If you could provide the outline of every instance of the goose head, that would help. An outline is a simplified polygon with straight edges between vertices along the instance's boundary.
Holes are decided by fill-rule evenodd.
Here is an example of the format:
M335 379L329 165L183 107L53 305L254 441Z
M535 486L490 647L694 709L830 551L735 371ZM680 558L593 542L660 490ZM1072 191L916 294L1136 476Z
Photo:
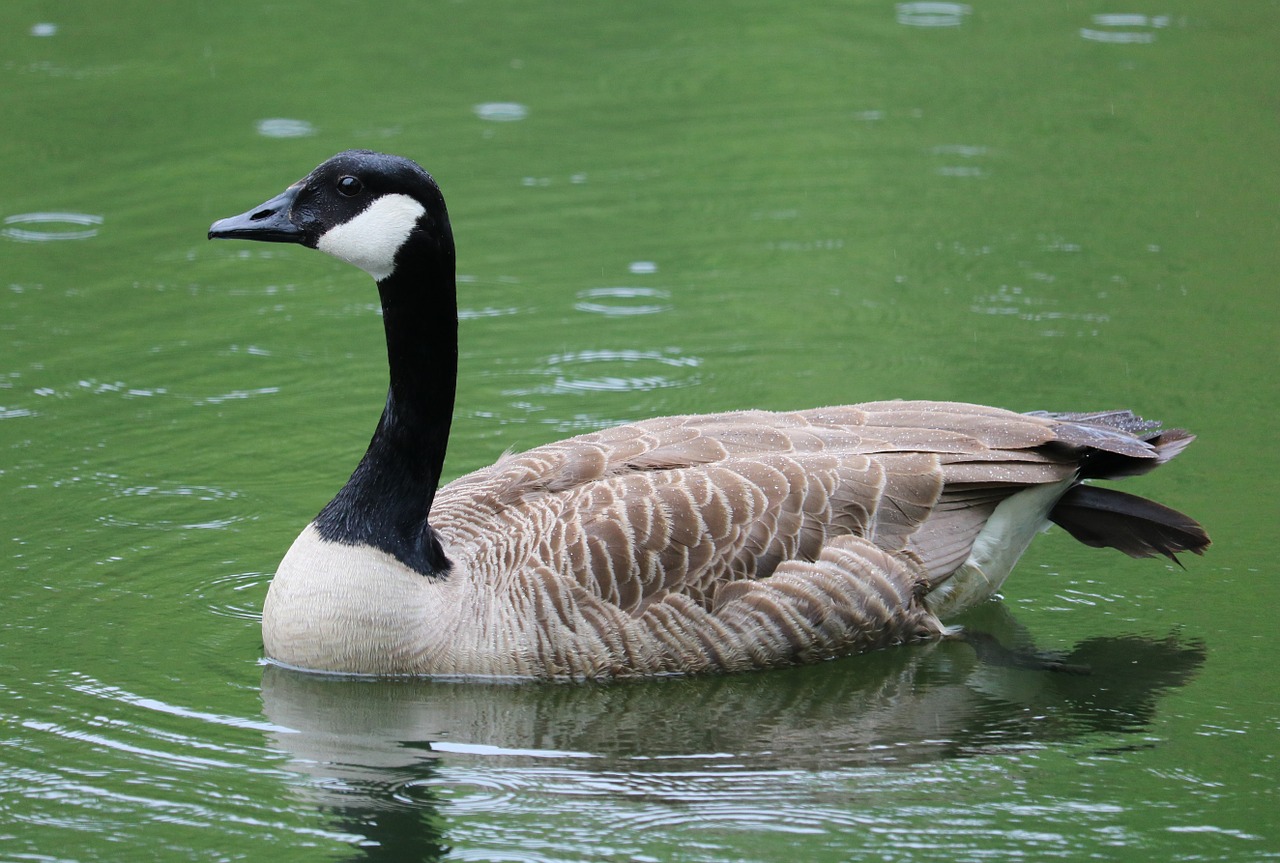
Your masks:
M390 377L387 402L368 449L348 482L312 523L324 542L386 552L417 573L438 578L450 565L427 519L441 475L452 416L457 374L457 318L453 239L443 196L433 177L410 159L363 150L349 150L333 156L279 195L243 213L212 223L208 238L295 243L327 253L368 272L376 281L381 299Z
M245 239L270 242L296 243L319 250L362 269L382 285L409 257L420 260L444 255L452 260L453 250L451 231L442 193L433 178L413 160L365 150L349 150L333 156L277 196L241 214L217 221L209 229L209 239Z

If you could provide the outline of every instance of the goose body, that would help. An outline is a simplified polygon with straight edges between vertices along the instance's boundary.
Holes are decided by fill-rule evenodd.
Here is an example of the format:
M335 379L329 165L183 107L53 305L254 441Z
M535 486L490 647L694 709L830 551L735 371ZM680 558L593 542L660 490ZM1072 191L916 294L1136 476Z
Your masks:
M1090 414L1020 414L996 408L945 402L883 402L782 413L747 411L645 420L537 447L439 487L456 386L457 350L453 241L443 198L431 176L406 158L347 150L255 210L213 224L209 237L294 242L325 251L367 270L379 284L391 377L387 403L368 450L347 484L297 539L275 573L263 611L264 650L274 662L310 670L359 674L472 675L583 679L739 670L797 663L946 635L944 620L993 595L1036 533L1055 521L1088 545L1115 547L1135 557L1203 550L1210 540L1194 520L1160 504L1083 482L1145 473L1173 457L1194 438L1121 411Z

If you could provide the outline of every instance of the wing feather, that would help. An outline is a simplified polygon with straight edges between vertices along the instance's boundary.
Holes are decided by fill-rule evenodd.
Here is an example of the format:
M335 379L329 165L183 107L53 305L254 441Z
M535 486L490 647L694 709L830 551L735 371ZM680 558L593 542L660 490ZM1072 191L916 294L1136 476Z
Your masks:
M477 520L527 522L529 529L487 532L491 535L541 536L539 543L523 551L526 565L561 574L580 589L632 617L668 614L673 596L708 610L745 595L749 586L796 562L817 562L841 536L864 538L908 563L893 572L920 571L933 584L964 562L979 531L1000 501L1025 486L1060 481L1078 471L1081 444L1101 442L1133 459L1157 448L1138 440L1120 445L1120 422L1089 415L1084 430L1051 416L1017 414L995 408L942 402L878 402L789 413L750 411L648 420L594 432L511 456L439 490L432 522L448 536L479 539ZM815 607L796 598L797 607Z

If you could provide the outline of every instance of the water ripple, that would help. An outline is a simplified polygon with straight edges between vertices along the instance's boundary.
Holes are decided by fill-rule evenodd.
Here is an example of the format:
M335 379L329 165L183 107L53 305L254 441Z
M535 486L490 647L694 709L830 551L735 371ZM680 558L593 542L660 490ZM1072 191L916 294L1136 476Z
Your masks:
M1149 44L1154 42L1156 37L1154 30L1169 27L1170 21L1168 16L1147 16L1142 14L1122 13L1106 13L1093 15L1091 21L1092 26L1079 29L1081 37L1089 41L1114 44Z
M203 711L172 704L162 700L138 695L121 687L105 683L83 673L73 673L72 678L78 681L67 687L73 691L105 699L150 711L222 726L265 732L287 732L288 730L272 723L240 716Z
M522 104L511 102L490 102L473 105L473 111L478 118L489 121L500 122L511 122L525 119L528 115L528 107Z
M897 4L895 8L897 22L908 26L925 27L959 27L965 16L971 14L973 8L966 4L950 2L909 2Z
M21 727L33 731L53 734L66 739L90 744L99 748L111 750L145 759L193 769L234 769L242 766L223 759L193 755L189 753L170 752L148 746L131 743L109 734L72 727L66 724L30 719L21 721ZM149 732L154 738L160 732L150 728ZM118 723L109 723L99 720L100 725L114 725ZM186 740L189 745L199 741Z
M952 164L935 167L935 173L941 176L956 177L980 177L985 176L986 172L980 165L974 164L970 160L980 159L988 154L988 148L980 145L950 144L934 146L931 151L934 156L953 157L970 162L966 164Z
M695 385L699 377L690 371L701 365L700 358L647 350L585 350L554 355L546 359L547 373L554 378L552 383L534 392L545 393L620 392L642 392L665 388ZM627 369L627 373L605 373L601 368ZM671 370L683 370L682 374Z
M664 300L670 299L670 293L666 290L651 288L618 286L593 288L580 291L574 308L580 311L608 316L624 316L656 314L670 310L673 306Z
M517 314L520 310L515 307L500 307L486 306L488 307L470 308L459 308L457 315L459 320L467 320L507 316Z
M509 848L499 849L480 846L467 848L452 848L449 854L449 860L472 861L479 863L560 863L564 858L559 856L551 857L524 850L517 851Z
M448 805L453 814L466 814L503 811L512 807L524 783L504 781L497 777L472 773L457 776L443 775L407 782L398 799L410 803L416 803L419 796Z
M164 531L177 530L221 530L245 520L245 516L238 514L210 517L206 512L206 505L236 500L239 496L237 492L209 486L184 484L176 482L156 485L121 486L116 476L104 475L97 478L110 489L110 494L102 500L110 509L97 517L98 523L113 527L139 528Z
M121 381L101 381L94 379L80 379L76 384L78 388L96 395L112 393L118 393L127 398L147 398L167 394L167 389L163 387L143 387L131 386Z
M237 492L209 486L176 484L168 486L148 485L126 487L117 492L117 496L126 497L172 496L191 497L203 501L229 500L235 499L239 496Z
M60 65L47 61L38 61L27 66L24 71L48 76L55 79L66 79L80 81L105 77L117 74L124 67L120 64L83 67L73 67Z
M505 296L510 294L509 286L520 284L520 279L510 276L499 276L495 278L484 278L471 274L457 274L456 279L459 286L460 299L468 299L474 294L484 295L495 288ZM508 316L520 313L521 309L515 306L497 305L461 305L458 310L458 320L467 320Z
M215 615L237 619L254 620L261 620L261 600L256 589L264 587L271 578L271 573L246 572L217 576L196 587L194 594L208 603L208 607Z
M316 128L306 120L286 118L268 118L257 121L256 130L260 136L272 138L293 138L306 137L316 134Z
M540 808L610 801L634 801L639 807L609 805L608 821L620 833L648 834L652 830L715 824L716 829L765 830L776 833L815 835L857 826L866 821L845 805L837 786L825 795L815 794L814 774L806 770L752 770L735 765L725 769L649 773L624 770L594 771L559 769L525 769L519 772L485 771L482 784L511 790L509 799L499 800L490 795L475 803L479 810L470 809L471 801L466 801L466 811L485 811L485 807L525 808L534 805ZM449 804L453 813L463 812L462 800ZM778 799L791 799L793 803L783 808L776 805ZM458 786L465 788L476 780L466 777Z
M6 227L0 230L0 235L21 242L39 242L88 239L98 235L98 226L103 223L103 216L70 212L32 212L5 217L4 222ZM20 225L71 225L79 228L70 230L50 230L43 228L35 229L23 227L13 227Z
M576 751L520 748L514 748L485 744L463 743L451 741L433 741L432 750L438 752L457 754L488 756L511 756L531 758L592 758L599 757L592 753Z
M1057 309L1057 299L1036 295L1017 285L1000 285L997 289L985 295L976 297L970 308L976 314L1013 317L1028 322L1045 325L1041 335L1058 337L1069 334L1064 325L1068 322L1074 322L1079 325L1071 331L1076 335L1097 336L1100 326L1110 321L1110 316L1107 312L1083 310L1075 311ZM1037 281L1053 282L1053 278L1047 274L1038 274Z
M221 404L230 401L242 400L261 395L271 395L279 393L279 387L272 386L245 390L234 390L221 394L207 397L193 401L192 404L198 406Z

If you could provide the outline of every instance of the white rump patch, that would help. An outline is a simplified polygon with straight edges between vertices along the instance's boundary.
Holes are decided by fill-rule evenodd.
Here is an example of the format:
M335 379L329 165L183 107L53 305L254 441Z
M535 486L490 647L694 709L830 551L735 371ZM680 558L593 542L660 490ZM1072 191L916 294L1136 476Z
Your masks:
M423 205L405 194L389 194L379 198L355 217L332 228L319 238L317 245L319 250L352 264L367 272L378 282L393 272L395 255L408 237L418 219L425 211Z
M1036 535L1049 527L1048 513L1075 481L1073 476L1062 481L1029 487L1010 496L999 504L975 539L969 557L952 575L925 598L925 603L938 618L946 619L989 598L998 591L1020 557Z

